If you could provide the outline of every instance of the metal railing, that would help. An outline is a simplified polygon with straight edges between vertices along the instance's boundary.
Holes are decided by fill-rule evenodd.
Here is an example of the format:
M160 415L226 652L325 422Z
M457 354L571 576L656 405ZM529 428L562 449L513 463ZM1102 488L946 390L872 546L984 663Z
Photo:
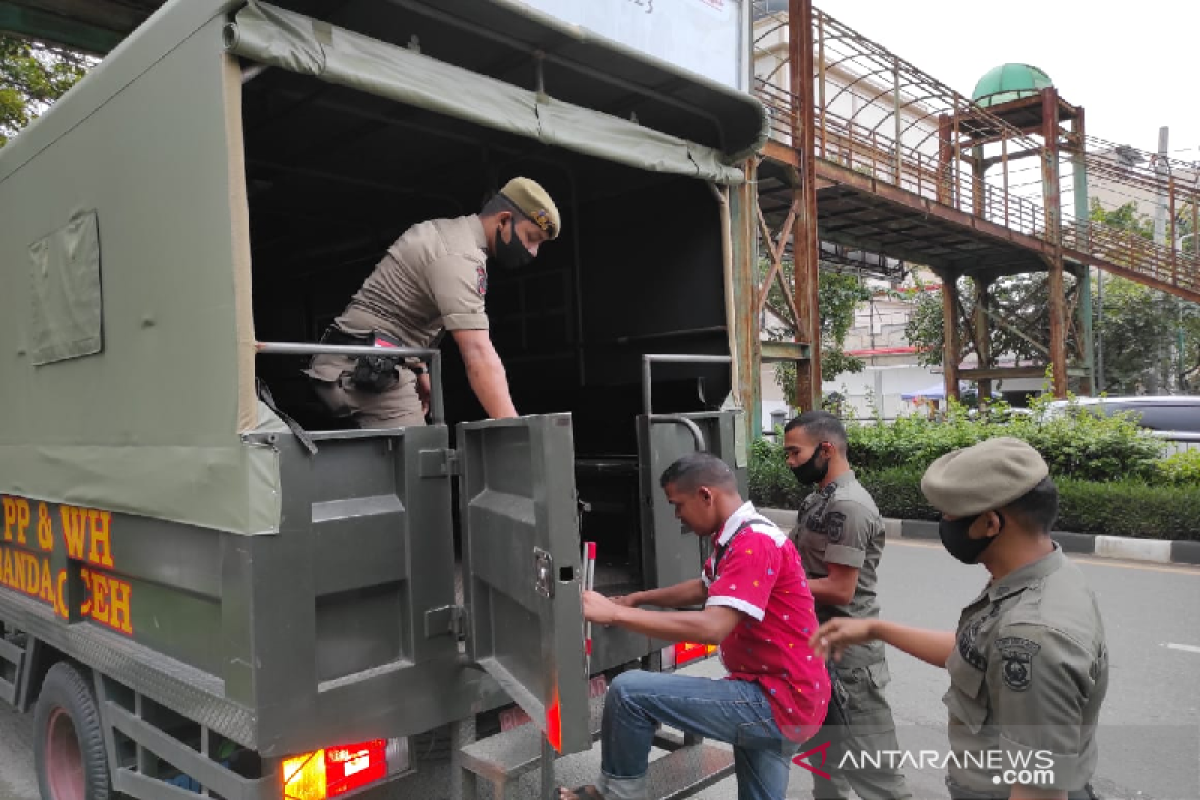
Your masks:
M1043 143L828 15L814 9L812 24L815 157L1019 233L1074 252L1078 258L1100 267L1121 268L1195 300L1200 297L1200 247L1189 253L1158 245L1134 231L1080 219L1060 209L1058 225L1049 220L1042 201L1017 194L1013 190L1041 185L1046 162ZM1172 160L1165 172L1125 165L1106 153L1123 149L1091 136L1077 136L1062 147L1059 169L1081 160L1090 179L1136 195L1151 192L1168 196L1173 212L1196 220L1200 203L1200 166ZM787 39L789 24L786 12L771 14L762 6L755 13L756 94L767 108L770 139L791 148L798 98L785 87L790 73ZM1001 169L986 178L975 176L966 144L983 140L1003 152L987 161ZM1134 154L1147 161L1158 157L1141 151Z
M385 356L391 358L416 358L429 361L431 382L430 415L434 424L442 424L445 420L441 376L442 372L441 353L437 349L402 347L384 347L345 345L335 345L281 342L255 342L256 353L272 355L309 355Z

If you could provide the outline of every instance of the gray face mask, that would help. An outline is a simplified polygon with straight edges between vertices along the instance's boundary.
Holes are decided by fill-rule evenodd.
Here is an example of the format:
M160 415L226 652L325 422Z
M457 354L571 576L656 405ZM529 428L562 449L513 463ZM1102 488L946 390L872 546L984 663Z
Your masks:
M528 265L533 260L533 256L525 246L517 232L515 225L516 220L513 216L509 221L511 238L506 243L502 237L502 227L498 225L495 233L494 258L503 267L507 269L517 269Z

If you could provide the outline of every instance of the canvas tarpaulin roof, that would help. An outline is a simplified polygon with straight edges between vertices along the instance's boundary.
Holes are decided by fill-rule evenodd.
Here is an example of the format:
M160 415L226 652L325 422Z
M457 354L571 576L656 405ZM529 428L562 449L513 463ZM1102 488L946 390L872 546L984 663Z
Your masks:
M649 171L681 175L722 183L743 181L742 171L718 151L614 116L560 101L399 47L267 4L253 2L238 12L227 30L227 42L231 52L255 61L320 79L552 145Z

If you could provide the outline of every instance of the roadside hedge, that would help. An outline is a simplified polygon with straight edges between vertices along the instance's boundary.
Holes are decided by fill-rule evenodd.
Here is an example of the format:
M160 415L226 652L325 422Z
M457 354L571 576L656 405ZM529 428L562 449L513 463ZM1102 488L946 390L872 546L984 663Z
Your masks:
M1166 459L1151 467L1149 480L1135 477L1109 481L1094 481L1054 475L1060 494L1060 515L1055 529L1080 533L1177 540L1200 540L1200 482L1188 480L1189 470L1195 461L1194 453L1181 458ZM875 500L884 517L937 521L939 515L926 501L919 487L925 466L911 463L903 466L880 469L856 470L856 475ZM750 497L757 506L796 509L809 489L799 486L785 464L781 445L762 439L753 444L749 466ZM1165 470L1181 476L1177 483L1165 480Z
M1029 413L1019 413L1000 403L981 415L952 402L943 419L931 420L922 416L904 416L887 425L881 422L847 424L850 462L860 469L873 472L905 464L922 470L943 454L998 436L1011 436L1026 441L1041 453L1055 476L1097 481L1108 481L1135 478L1150 480L1158 476L1165 444L1137 424L1136 416L1126 413L1109 417L1073 403L1062 413L1049 413L1050 397L1035 399Z

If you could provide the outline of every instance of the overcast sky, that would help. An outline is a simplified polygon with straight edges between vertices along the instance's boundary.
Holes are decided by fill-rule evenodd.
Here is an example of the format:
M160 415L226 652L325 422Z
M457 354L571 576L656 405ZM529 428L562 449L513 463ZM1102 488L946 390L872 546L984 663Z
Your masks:
M967 96L979 78L992 67L1008 62L1031 63L1048 73L1065 101L1085 107L1087 134L1152 152L1157 150L1159 126L1169 126L1172 157L1188 161L1200 161L1200 0L1144 0L1134 3L1074 0L1012 0L1006 3L966 3L947 0L814 0L817 7Z

